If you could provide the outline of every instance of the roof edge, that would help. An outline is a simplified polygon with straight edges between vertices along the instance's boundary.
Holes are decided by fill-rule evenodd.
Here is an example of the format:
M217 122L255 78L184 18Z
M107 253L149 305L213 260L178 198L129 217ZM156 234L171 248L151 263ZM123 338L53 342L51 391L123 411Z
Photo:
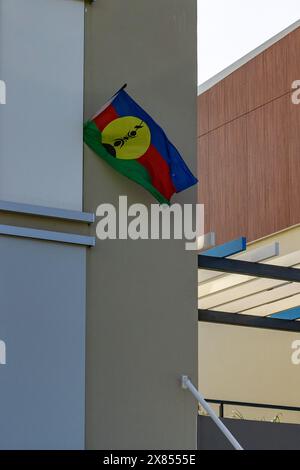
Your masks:
M211 88L219 82L248 62L270 47L293 31L300 27L300 20L298 20L268 40L227 67L214 76L209 79L198 86L198 96L202 94Z

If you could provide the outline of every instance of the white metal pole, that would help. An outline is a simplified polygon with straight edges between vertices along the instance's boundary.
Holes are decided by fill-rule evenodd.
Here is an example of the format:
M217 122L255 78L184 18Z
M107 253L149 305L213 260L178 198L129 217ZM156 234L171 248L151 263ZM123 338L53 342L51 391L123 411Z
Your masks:
M225 436L232 445L235 450L244 450L239 443L228 429L205 400L201 393L196 389L190 380L188 376L182 375L182 388L190 390L190 391L196 399L206 411L214 422Z

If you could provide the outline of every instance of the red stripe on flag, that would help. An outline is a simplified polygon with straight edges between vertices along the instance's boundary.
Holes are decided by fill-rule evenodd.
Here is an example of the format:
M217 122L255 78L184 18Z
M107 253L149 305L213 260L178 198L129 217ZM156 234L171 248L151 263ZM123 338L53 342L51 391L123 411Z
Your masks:
M109 105L106 109L93 119L94 122L100 131L102 132L109 123L119 117L115 109L112 105Z
M151 177L152 185L164 196L169 200L176 191L175 187L171 178L169 167L166 161L152 144L150 146L145 154L137 160L140 163L147 169Z

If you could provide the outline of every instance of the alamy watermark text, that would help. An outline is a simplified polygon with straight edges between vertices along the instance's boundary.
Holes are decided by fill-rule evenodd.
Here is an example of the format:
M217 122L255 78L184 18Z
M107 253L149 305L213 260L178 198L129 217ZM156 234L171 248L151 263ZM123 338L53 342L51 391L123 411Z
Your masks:
M204 232L204 205L200 204L174 204L169 206L166 204L151 204L150 208L143 204L139 203L128 205L127 196L119 196L118 208L110 203L104 203L99 205L96 211L96 216L100 218L96 227L96 234L98 239L103 240L127 239L136 240L142 239L163 240L168 240L173 239L186 241L185 246L186 250L198 250L203 248Z
M0 80L0 104L6 104L6 85L4 81L2 80Z

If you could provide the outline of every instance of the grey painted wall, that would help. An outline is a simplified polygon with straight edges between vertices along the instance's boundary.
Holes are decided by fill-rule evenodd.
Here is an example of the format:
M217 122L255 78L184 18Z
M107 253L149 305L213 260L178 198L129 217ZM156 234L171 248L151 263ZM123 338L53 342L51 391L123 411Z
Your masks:
M0 199L72 209L82 210L82 135L83 89L84 2L76 0L0 0L0 79L6 81L7 95L7 104L0 106Z
M6 365L0 365L0 449L84 449L85 352L85 248L54 243L0 236L0 340L6 343Z
M190 394L180 389L179 376L186 372L197 384L197 320L196 289L197 281L196 254L185 251L183 241L141 241L117 240L98 242L96 247L88 251L87 264L87 393L86 416L86 447L97 449L192 449L196 447L196 432L197 406ZM90 117L124 82L128 83L128 91L162 126L195 172L196 161L196 0L97 0L88 10L86 15L85 78L86 118ZM141 188L115 172L85 147L84 196L85 210L95 211L98 204L105 202L117 204L119 195L128 195L128 203L141 202L149 206L156 201ZM177 196L179 202L195 202L195 188Z

